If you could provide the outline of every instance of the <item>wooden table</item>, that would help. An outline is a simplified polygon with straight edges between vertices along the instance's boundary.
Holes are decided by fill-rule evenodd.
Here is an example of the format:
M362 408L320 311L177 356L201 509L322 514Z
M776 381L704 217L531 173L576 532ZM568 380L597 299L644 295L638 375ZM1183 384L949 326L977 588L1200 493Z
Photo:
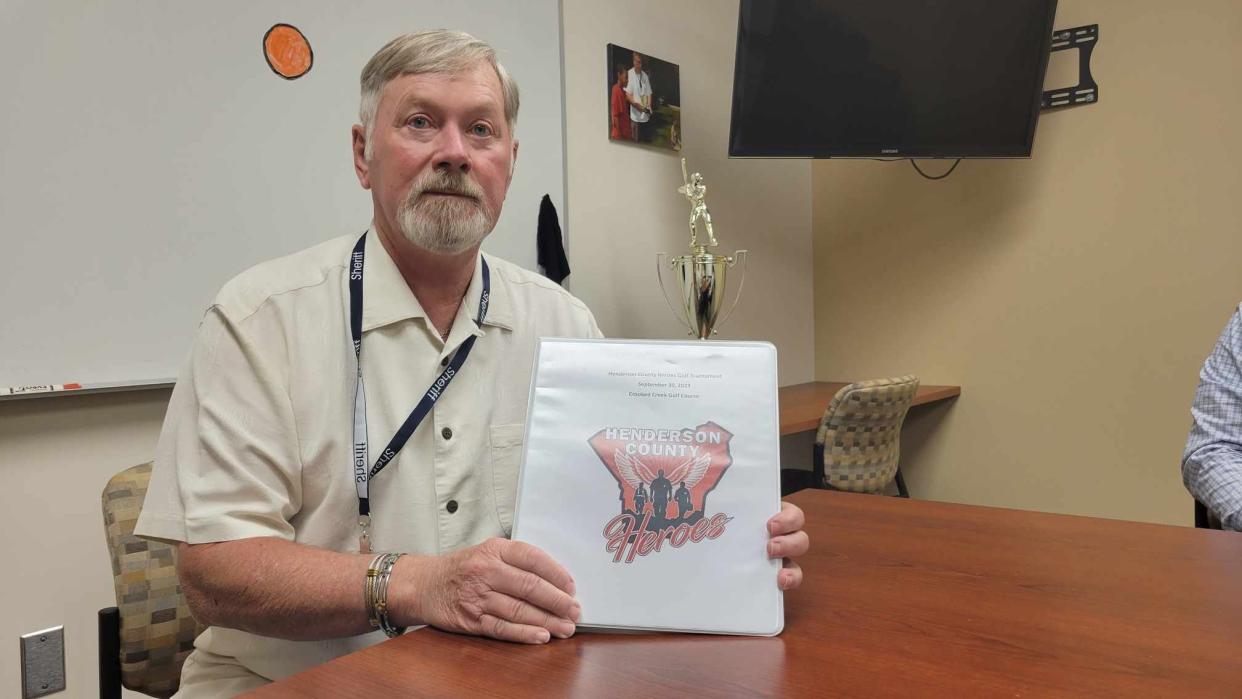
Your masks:
M802 562L807 577L802 589L786 594L786 629L776 638L740 638L682 635L612 635L585 633L537 648L425 630L417 631L296 675L257 691L256 697L502 696L507 697L798 696L1150 696L1239 695L1242 682L1242 534L822 491L802 491L789 498L806 510L813 546Z
M817 429L826 409L832 398L842 387L847 386L847 382L812 382L781 387L779 391L780 419L780 432L782 436L804 431ZM911 406L916 406L948 399L960 395L961 391L960 386L920 385Z

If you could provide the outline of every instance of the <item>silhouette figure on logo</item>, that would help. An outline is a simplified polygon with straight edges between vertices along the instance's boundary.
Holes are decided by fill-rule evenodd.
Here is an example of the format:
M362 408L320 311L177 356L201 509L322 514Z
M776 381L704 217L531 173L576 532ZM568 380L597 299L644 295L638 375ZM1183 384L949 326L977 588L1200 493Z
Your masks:
M634 501L636 514L641 517L645 511L648 495L644 484L640 482L634 496Z
M621 485L620 496L622 513L634 516L647 531L654 531L684 523L692 525L705 517L706 493L700 494L695 490L703 480L712 464L711 452L701 451L667 469L652 469L636 456L628 454L622 448L616 448L611 466L615 468L614 474ZM676 504L675 514L669 516L669 506ZM680 484L674 493L673 483ZM642 519L649 513L649 520ZM626 485L633 489L627 491Z
M688 490L683 480L675 494L675 499L678 510L678 519L684 520L692 507L690 490Z
M657 477L651 481L651 495L654 508L654 516L662 521L667 518L667 509L672 493L672 483L665 477L663 469L659 469L657 475Z

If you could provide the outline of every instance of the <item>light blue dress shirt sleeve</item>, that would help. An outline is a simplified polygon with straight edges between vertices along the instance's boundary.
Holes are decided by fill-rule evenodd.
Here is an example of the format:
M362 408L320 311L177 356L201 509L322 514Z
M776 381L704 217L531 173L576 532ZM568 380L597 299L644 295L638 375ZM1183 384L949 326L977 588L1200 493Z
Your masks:
M1187 442L1182 462L1183 481L1193 496L1216 514L1226 529L1242 530L1242 305L1235 312L1203 366L1192 408L1193 423Z

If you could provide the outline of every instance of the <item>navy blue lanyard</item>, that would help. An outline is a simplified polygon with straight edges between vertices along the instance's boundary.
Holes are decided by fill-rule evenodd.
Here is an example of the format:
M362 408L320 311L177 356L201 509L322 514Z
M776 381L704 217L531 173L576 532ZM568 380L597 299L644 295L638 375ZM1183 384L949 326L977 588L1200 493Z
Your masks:
M353 468L359 503L360 547L364 552L369 550L370 507L369 502L369 482L394 459L462 368L478 338L475 334L467 338L456 351L448 365L431 385L372 466L368 470L369 456L369 444L367 435L365 394L361 364L363 297L363 276L366 236L364 232L352 250L349 267L350 329L356 359L357 373L353 428ZM481 260L482 287L476 323L481 326L487 314L490 294L490 270L485 260Z

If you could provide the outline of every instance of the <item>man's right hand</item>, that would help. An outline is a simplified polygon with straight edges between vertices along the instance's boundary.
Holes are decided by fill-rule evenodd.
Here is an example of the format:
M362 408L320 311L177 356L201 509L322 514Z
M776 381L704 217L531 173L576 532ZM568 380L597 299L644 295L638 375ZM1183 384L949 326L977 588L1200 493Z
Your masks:
M551 636L567 638L573 634L580 614L580 606L573 596L575 590L571 575L545 552L526 543L494 538L475 546L443 556L417 559L407 556L399 560L393 571L393 585L403 578L411 584L390 591L390 605L411 610L415 623L425 623L447 631L475 634L515 642L536 644L548 642ZM403 563L409 569L402 574ZM395 594L406 599L393 599Z

